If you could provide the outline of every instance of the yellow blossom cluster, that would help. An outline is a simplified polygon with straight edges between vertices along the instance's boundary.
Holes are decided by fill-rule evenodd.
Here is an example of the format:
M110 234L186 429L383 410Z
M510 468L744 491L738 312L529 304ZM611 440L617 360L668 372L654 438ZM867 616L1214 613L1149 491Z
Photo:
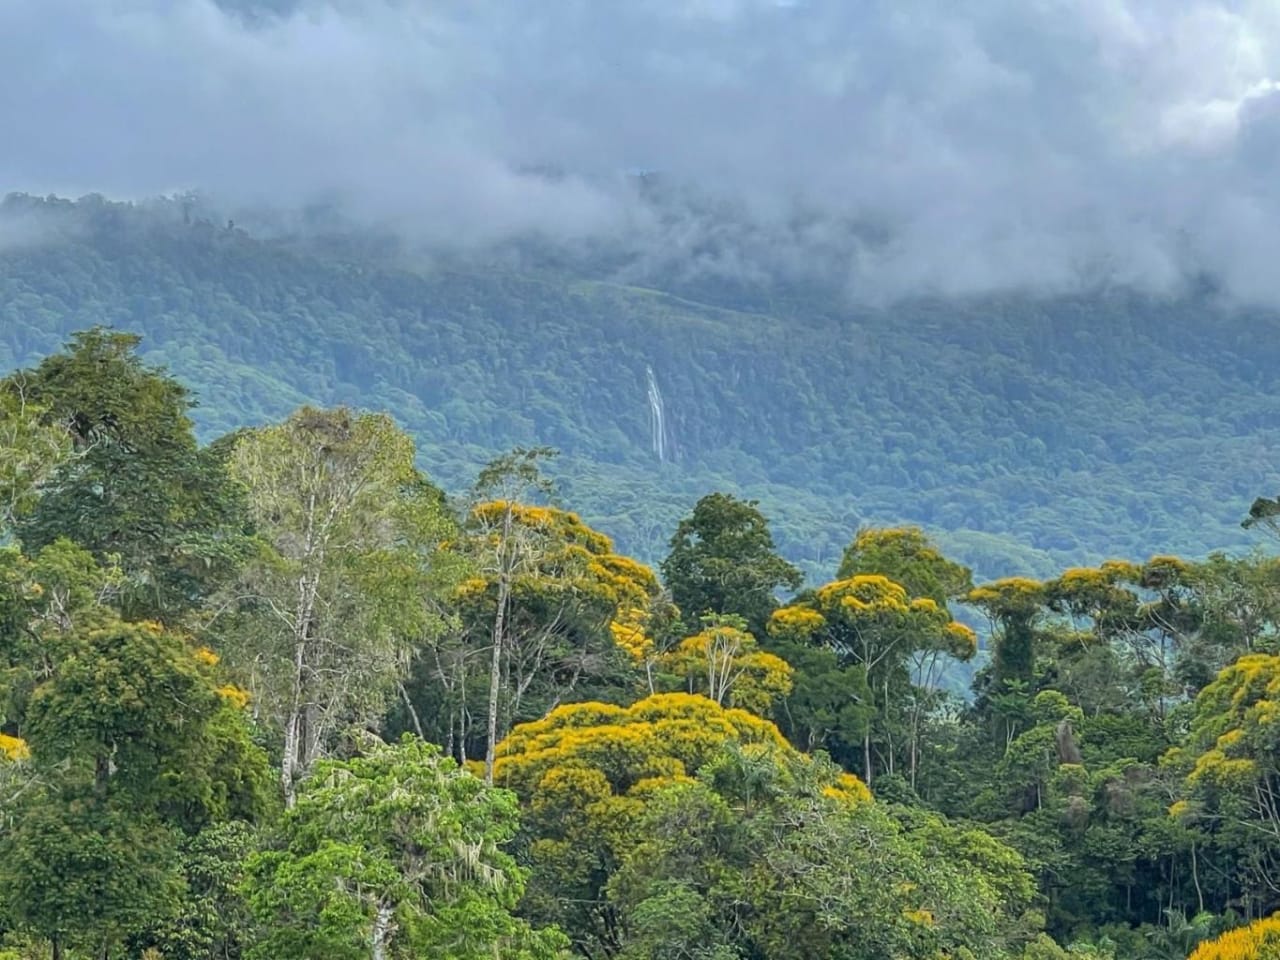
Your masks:
M939 649L962 659L970 657L977 651L977 637L970 628L953 620L948 609L931 597L909 597L906 588L885 576L876 574L859 574L831 582L817 589L813 594L775 612L767 625L770 635L782 640L801 641L824 636L833 644L847 643L850 635L858 638L858 643L883 649L896 648L910 650Z
M773 724L744 710L722 707L706 697L688 694L657 694L625 707L593 702L561 706L541 720L517 726L498 747L494 781L537 803L553 802L547 796L571 781L581 798L634 796L637 790L690 777L728 746L760 747L781 757L800 757ZM855 778L845 774L832 785L850 799L869 799L867 789Z
M778 609L773 613L767 626L770 635L785 639L802 639L822 629L826 622L824 617L818 612L809 607L800 605L793 605Z
M621 649L636 663L644 663L652 656L654 649L653 639L646 632L641 617L637 616L633 609L623 612L610 623L609 627L615 643Z
M241 688L234 685L229 684L221 686L217 689L217 693L225 700L238 709L242 709L246 707L250 699L249 693Z
M27 759L30 754L27 743L23 739L0 733L0 759L16 762Z
M943 628L949 641L949 652L960 659L968 659L976 654L978 647L978 638L976 632L971 628L957 621L951 621Z
M905 613L909 608L906 591L902 586L884 576L875 574L865 574L832 582L821 587L817 592L818 603L822 607L838 605L854 613Z
M1044 593L1044 584L1034 579L1023 577L1011 577L994 581L974 588L966 598L969 602L980 605L1003 606L1028 604L1032 605L1040 603Z
M219 656L208 647L202 646L193 651L195 659L206 666L212 667L217 665L220 661Z
M1212 940L1201 943L1190 956L1188 960L1280 960L1280 913L1228 932Z

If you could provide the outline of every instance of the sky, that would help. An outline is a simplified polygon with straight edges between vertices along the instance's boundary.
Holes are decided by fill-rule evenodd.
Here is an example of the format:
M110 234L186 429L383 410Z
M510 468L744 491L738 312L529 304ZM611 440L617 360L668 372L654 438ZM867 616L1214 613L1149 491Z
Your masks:
M833 273L854 296L885 297L1024 289L1056 291L1107 281L1173 294L1194 274L1208 272L1238 300L1280 306L1280 4L1273 0L628 0L273 0L277 10L246 13L244 0L0 0L0 190L136 198L196 189L230 204L294 207L320 202L431 243L468 248L529 235L575 244L614 244L727 272L750 272L772 262ZM696 202L655 205L632 174L657 171L665 189Z

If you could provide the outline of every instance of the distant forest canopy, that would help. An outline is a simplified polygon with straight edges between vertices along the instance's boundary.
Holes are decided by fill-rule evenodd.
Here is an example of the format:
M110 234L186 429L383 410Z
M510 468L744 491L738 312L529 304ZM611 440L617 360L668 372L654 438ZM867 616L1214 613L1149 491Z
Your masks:
M609 258L537 256L510 250L468 260L414 262L392 243L362 236L262 237L204 212L193 197L129 206L89 196L76 202L12 195L0 205L0 371L28 365L59 349L71 332L100 324L141 333L145 359L165 365L199 394L196 421L204 440L244 425L279 419L303 403L387 409L416 437L423 467L448 489L459 490L492 455L513 445L549 444L564 452L555 469L563 498L628 553L653 562L679 517L704 493L719 489L758 499L771 518L780 550L817 583L830 574L853 530L885 521L920 523L983 577L1019 572L1045 576L1068 565L1169 551L1193 557L1255 543L1238 525L1254 493L1274 486L1280 315L1223 307L1210 292L1169 302L1115 289L1047 300L1024 294L862 308L828 295L685 278L646 277L661 289L623 284Z
M1212 556L1202 563L1167 555L980 582L917 527L863 527L847 543L832 577L805 588L756 505L720 491L703 496L673 528L657 569L619 552L610 538L554 502L550 448L514 448L482 467L465 495L451 499L417 467L415 442L387 413L303 406L284 419L198 443L186 385L138 359L139 336L96 326L0 383L0 960L1072 960L1273 960L1280 937L1280 556ZM1242 522L1280 537L1280 498L1257 497ZM976 666L966 700L940 685L960 662ZM987 620L990 656L980 663L973 617Z

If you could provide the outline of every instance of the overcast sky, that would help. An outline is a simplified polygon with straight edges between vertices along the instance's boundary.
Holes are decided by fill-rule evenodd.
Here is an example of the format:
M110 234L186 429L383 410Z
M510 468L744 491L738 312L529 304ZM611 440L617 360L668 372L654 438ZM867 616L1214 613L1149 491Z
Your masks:
M739 205L779 257L832 256L853 287L900 293L1067 287L1100 275L1156 290L1173 290L1189 269L1211 270L1242 299L1280 303L1280 4L1273 0L879 0L300 0L279 16L240 16L208 0L0 0L0 190L137 197L195 188L236 203L339 201L356 214L442 241L480 243L536 230L565 239L607 238L673 250L707 224L657 225L639 204L627 172L650 169ZM848 245L848 223L875 241Z

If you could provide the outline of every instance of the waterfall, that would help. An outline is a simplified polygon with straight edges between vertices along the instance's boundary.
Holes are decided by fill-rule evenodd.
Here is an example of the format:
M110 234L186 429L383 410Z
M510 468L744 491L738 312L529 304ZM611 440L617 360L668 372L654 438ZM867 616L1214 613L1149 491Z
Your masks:
M662 395L657 383L652 367L646 365L647 394L652 432L652 447L660 462L666 462L668 454L668 427L665 417L664 405Z

